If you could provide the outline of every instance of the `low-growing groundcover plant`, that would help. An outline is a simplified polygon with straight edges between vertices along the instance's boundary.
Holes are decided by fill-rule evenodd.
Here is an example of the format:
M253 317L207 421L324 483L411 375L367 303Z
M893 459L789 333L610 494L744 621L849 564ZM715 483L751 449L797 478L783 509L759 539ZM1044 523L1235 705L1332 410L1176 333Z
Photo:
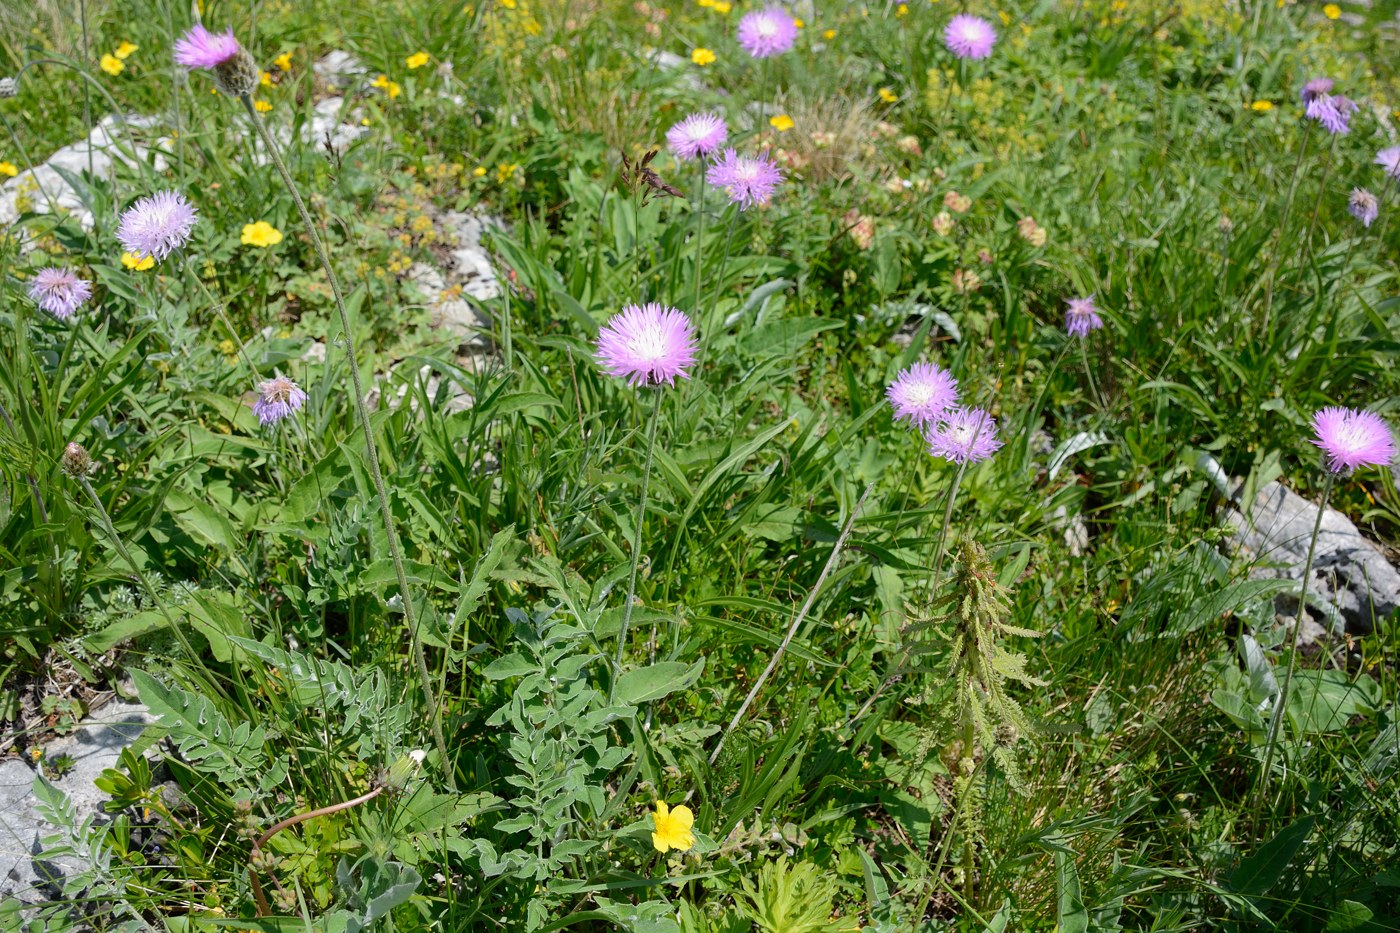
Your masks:
M141 700L159 720L98 782L111 802L84 815L41 773L33 786L63 878L0 906L4 929L620 929L637 931L1391 929L1400 924L1400 754L1393 617L1346 628L1311 576L1264 576L1234 545L1228 513L1274 480L1344 513L1384 548L1400 542L1396 462L1397 90L1383 4L1141 2L806 4L410 0L400 4L40 0L26 17L0 9L0 319L0 748L56 774L43 748L103 688ZM450 276L465 215L478 218L495 289ZM38 167L103 121L101 164ZM463 300L482 313L474 330L448 325L443 307ZM317 112L342 132L312 134Z

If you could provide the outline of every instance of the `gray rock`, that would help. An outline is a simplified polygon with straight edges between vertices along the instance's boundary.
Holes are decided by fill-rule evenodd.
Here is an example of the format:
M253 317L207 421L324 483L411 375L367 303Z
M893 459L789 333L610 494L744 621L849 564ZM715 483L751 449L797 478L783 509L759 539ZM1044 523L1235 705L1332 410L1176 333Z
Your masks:
M442 215L440 223L456 244L451 252L453 267L450 271L455 281L461 284L465 294L481 302L498 298L501 294L501 288L494 267L481 243L482 234L489 227L499 226L494 218L476 216L454 211L448 211Z
M1375 619L1389 617L1400 604L1400 575L1377 547L1363 537L1354 524L1341 513L1329 508L1323 515L1309 589L1309 604L1316 600L1335 609L1351 633L1366 634L1373 630ZM1318 507L1274 481L1262 488L1244 511L1231 510L1228 517L1235 529L1235 542L1243 557L1257 562L1254 575L1301 579ZM1282 596L1277 604L1280 611L1291 614L1297 611L1297 596Z
M349 52L342 50L333 50L315 62L312 67L315 75L334 87L345 88L357 82L367 71L363 64Z
M22 904L31 905L49 900L42 888L44 880L37 872L34 862L44 825L33 811L35 800L31 792L35 772L19 759L0 760L0 900L15 899Z

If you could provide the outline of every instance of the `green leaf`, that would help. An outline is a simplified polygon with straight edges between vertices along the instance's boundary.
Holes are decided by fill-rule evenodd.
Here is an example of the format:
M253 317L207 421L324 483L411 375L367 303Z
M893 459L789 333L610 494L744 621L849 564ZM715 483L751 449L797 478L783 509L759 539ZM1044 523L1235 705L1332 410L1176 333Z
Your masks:
M1082 898L1081 888L1073 853L1059 850L1055 850L1054 857L1056 871L1057 895L1057 924L1059 933L1087 933L1089 926L1089 915Z
M704 668L706 659L702 658L689 666L682 662L659 662L650 666L626 672L618 680L615 691L615 702L627 705L634 705L658 699L689 686L697 680Z
M1343 900L1331 914L1325 929L1327 933L1343 933L1357 929L1371 920L1374 915L1370 909L1357 901Z
M1246 896L1257 897L1266 894L1277 882L1293 858L1305 843L1315 824L1315 816L1306 816L1289 825L1253 854L1242 860L1229 877L1227 884L1230 889Z
M96 653L103 653L123 642L141 635L164 628L168 625L166 617L160 612L155 610L146 610L119 620L96 632L84 637L81 642L87 650Z
M1299 732L1312 733L1341 732L1353 716L1376 712L1381 701L1381 689L1370 676L1362 674L1353 683L1344 672L1324 670L1320 671L1297 671L1286 711Z
M537 672L539 668L538 664L522 655L513 653L497 659L485 668L481 673L489 680L500 680L508 678Z

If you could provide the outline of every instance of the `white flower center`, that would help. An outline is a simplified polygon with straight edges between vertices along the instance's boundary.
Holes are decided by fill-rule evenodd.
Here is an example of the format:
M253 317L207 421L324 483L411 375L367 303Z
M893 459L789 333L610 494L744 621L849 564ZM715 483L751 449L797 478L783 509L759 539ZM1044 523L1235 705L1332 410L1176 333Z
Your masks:
M650 328L641 331L634 335L629 345L629 349L638 359L649 362L653 362L665 356L668 350L667 343L659 329Z
M765 38L769 38L775 35L778 30L778 23L770 17L764 17L759 20L756 27L759 35Z
M962 423L951 427L950 434L957 445L961 447L967 447L971 445L977 433L977 426L972 424Z
M906 398L910 405L917 407L922 407L928 404L932 397L933 393L932 388L925 383L917 383L906 388Z
M742 161L735 166L734 175L735 179L742 183L750 183L756 180L759 174L759 167L757 163L750 161Z

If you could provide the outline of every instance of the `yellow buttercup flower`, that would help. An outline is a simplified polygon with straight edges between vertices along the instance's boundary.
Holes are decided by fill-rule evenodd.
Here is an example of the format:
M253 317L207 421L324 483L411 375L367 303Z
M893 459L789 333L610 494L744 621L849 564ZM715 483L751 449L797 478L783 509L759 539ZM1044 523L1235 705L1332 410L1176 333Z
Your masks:
M658 801L652 817L654 826L652 837L653 844L658 852L665 853L671 849L684 852L692 848L695 842L692 830L694 818L690 809L682 804L671 811L666 803Z
M890 87L881 87L878 92L878 94L881 100L887 103L893 103L897 101L898 97Z
M1330 20L1337 20L1341 15L1341 9L1336 3L1328 3L1323 8L1323 14Z
M114 51L113 54L116 58L124 61L140 47L128 41L122 41Z
M275 67L282 71L290 71L292 67L292 53L290 51L282 53L275 58L273 62Z
M411 70L426 66L431 59L428 53L421 51L409 56L406 60L407 67Z
M822 34L823 38L828 41L834 39L838 32L834 29L826 29Z
M716 59L715 53L707 48L698 47L693 50L691 57L692 62L702 67L713 63Z
M1274 108L1274 104L1270 101L1261 99L1253 102L1250 106L1251 110L1258 112L1266 112L1270 111Z
M8 161L0 161L0 175L4 175L13 178L18 174L19 170L16 165Z
M243 226L241 244L264 248L276 245L282 241L283 235L280 231L265 221L260 221Z
M391 100L399 96L401 92L401 88L398 83L388 79L387 75L381 74L374 81L371 86L378 88L384 89Z
M769 124L779 132L786 132L792 129L795 125L791 117L786 114L780 114L774 116L769 119Z
M139 271L147 271L155 265L155 259L151 256L138 257L136 254L129 252L124 252L121 258L122 265L128 270Z
M259 99L254 102L254 106L257 111L261 113L269 112L272 108L272 104L268 101Z
M123 61L115 56L110 54L104 54L101 58L99 64L102 70L110 75L115 76L119 75L124 70L125 66Z

